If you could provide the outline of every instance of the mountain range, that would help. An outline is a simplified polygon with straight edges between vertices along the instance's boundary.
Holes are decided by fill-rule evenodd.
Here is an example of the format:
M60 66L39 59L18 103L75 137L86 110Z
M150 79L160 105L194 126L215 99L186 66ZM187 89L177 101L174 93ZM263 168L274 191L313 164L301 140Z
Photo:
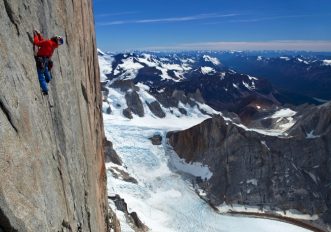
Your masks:
M220 212L228 212L251 213L251 208L256 213L271 217L281 217L283 221L290 219L309 228L313 226L316 231L330 230L330 190L331 175L330 143L331 107L326 89L330 82L331 67L327 56L316 57L299 55L293 56L269 56L255 55L239 52L179 52L175 53L147 52L123 53L119 54L105 53L98 51L101 74L101 84L104 98L103 105L103 113L133 121L141 119L146 124L154 119L159 126L163 120L189 120L193 118L199 118L207 121L186 130L167 133L167 140L175 153L188 164L197 162L207 167L211 174L208 179L190 172L196 179L198 191L207 202ZM316 89L306 92L300 87L315 84ZM296 89L294 83L300 83Z

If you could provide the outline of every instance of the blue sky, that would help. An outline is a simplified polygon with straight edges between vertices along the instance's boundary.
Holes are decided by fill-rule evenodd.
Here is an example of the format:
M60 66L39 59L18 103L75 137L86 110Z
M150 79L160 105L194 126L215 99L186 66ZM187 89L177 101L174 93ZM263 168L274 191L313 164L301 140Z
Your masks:
M325 0L190 0L94 0L94 9L97 39L97 44L100 49L108 51L117 51L143 49L161 50L166 49L204 49L227 50L244 50L249 49L253 50L274 49L331 51L331 0Z

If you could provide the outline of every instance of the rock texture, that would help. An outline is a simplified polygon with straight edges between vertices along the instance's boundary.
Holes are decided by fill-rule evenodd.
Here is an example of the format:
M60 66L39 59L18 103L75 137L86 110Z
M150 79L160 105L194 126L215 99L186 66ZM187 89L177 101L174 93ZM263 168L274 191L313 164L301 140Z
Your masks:
M322 225L324 229L330 230L331 220L331 203L330 199L331 193L331 148L331 103L317 107L311 107L292 128L289 132L289 136L284 138L269 136L246 130L226 121L220 116L206 120L201 124L181 132L172 132L168 134L169 142L180 157L185 158L187 162L197 161L209 166L213 176L207 181L200 184L208 194L208 198L213 205L228 204L235 204L258 207L272 210L296 210L304 214L319 215L319 219L310 223Z
M25 0L21 1L3 0L0 4L0 152L0 230L25 232L48 231L107 231L107 214L106 177L102 144L104 135L101 111L101 96L95 38L94 24L91 0L49 1ZM66 41L53 55L54 66L49 96L43 97L39 86L33 53L32 32L34 28L39 29L42 34L49 38L55 34L63 35Z

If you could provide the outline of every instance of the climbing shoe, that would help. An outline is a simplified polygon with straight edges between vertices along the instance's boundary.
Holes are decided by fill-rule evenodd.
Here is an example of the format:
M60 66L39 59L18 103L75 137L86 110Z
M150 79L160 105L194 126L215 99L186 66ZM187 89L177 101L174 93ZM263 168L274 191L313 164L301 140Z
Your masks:
M43 95L46 96L48 95L48 92L44 91L42 91Z

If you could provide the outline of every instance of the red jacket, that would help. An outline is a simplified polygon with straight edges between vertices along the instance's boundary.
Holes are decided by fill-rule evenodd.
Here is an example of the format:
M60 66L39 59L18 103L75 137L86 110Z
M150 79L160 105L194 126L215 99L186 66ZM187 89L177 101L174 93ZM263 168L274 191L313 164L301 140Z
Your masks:
M58 48L58 44L55 41L51 40L46 40L40 35L35 35L34 38L34 44L39 47L39 49L37 55L37 56L41 57L45 57L50 58L52 55L55 49Z

